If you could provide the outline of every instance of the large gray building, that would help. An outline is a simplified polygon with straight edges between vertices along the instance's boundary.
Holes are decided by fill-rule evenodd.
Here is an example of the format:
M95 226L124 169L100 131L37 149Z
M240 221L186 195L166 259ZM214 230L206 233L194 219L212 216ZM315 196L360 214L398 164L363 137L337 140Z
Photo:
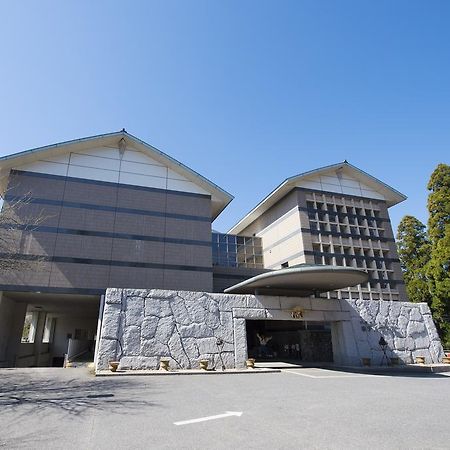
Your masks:
M1 233L14 245L2 250L3 257L31 263L0 271L0 366L60 365L65 354L81 353L81 342L91 342L100 331L103 311L101 299L107 288L133 289L221 293L227 288L261 273L302 264L322 264L364 269L369 275L368 283L320 294L330 300L407 301L387 208L405 199L399 192L346 162L322 168L287 179L227 233L212 232L211 224L232 199L231 195L194 171L124 131L38 148L0 158L1 184L5 208L25 199L12 223L4 225ZM44 217L39 223L29 227L27 221L38 216ZM323 314L319 331L329 329Z

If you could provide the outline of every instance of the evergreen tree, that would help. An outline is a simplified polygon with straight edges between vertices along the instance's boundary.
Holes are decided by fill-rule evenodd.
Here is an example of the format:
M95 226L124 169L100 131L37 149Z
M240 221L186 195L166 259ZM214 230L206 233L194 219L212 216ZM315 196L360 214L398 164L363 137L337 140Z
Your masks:
M397 240L398 252L405 282L407 294L410 301L415 302L424 302L431 303L431 299L426 274L426 267L430 259L430 246L425 229L425 225L413 216L406 215L401 221L398 227L397 236Z
M432 304L433 316L440 331L444 346L450 345L450 166L445 164L439 164L432 174L427 188L431 191L428 198L428 208L429 212L428 229L431 246L431 258L427 268L427 274L429 282L429 287L432 297Z

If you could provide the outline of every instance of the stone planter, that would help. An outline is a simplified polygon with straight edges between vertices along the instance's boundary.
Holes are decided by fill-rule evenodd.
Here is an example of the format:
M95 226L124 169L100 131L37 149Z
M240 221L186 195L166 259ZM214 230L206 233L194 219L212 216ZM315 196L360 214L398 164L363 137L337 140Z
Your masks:
M362 361L362 365L367 367L370 366L371 366L371 358L362 358L361 361Z
M399 358L397 357L391 357L390 360L390 365L393 366L398 366L399 364Z
M255 361L255 359L254 358L250 358L246 360L246 365L247 369L254 369Z
M425 357L423 356L417 356L415 360L416 362L416 364L425 364Z
M118 368L119 364L119 361L110 361L109 363L109 367L111 372L116 372Z
M209 360L201 360L199 361L200 367L200 369L203 370L207 370L208 368Z
M169 360L167 359L161 359L159 369L163 371L169 371Z
M443 364L450 364L450 356L444 356L442 360Z

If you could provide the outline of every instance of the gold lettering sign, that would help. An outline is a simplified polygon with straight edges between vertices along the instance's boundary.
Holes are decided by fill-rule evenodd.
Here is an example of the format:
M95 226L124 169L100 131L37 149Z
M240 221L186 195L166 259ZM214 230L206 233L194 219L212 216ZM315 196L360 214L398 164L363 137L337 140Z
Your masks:
M304 310L302 308L296 307L291 312L291 317L294 319L299 319L303 318L304 314Z

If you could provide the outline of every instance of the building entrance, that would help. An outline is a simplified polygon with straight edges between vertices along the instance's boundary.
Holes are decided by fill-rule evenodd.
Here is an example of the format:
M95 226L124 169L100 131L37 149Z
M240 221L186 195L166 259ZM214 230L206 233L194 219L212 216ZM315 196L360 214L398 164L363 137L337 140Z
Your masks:
M65 361L78 364L93 361L94 357L95 336L97 331L100 300L99 296L21 292L3 292L0 298L0 367L44 367L49 366L62 367Z
M254 358L258 361L266 361L303 362L313 363L320 362L333 362L331 327L329 322L283 321L275 321L247 320L246 324L248 353L249 357Z

